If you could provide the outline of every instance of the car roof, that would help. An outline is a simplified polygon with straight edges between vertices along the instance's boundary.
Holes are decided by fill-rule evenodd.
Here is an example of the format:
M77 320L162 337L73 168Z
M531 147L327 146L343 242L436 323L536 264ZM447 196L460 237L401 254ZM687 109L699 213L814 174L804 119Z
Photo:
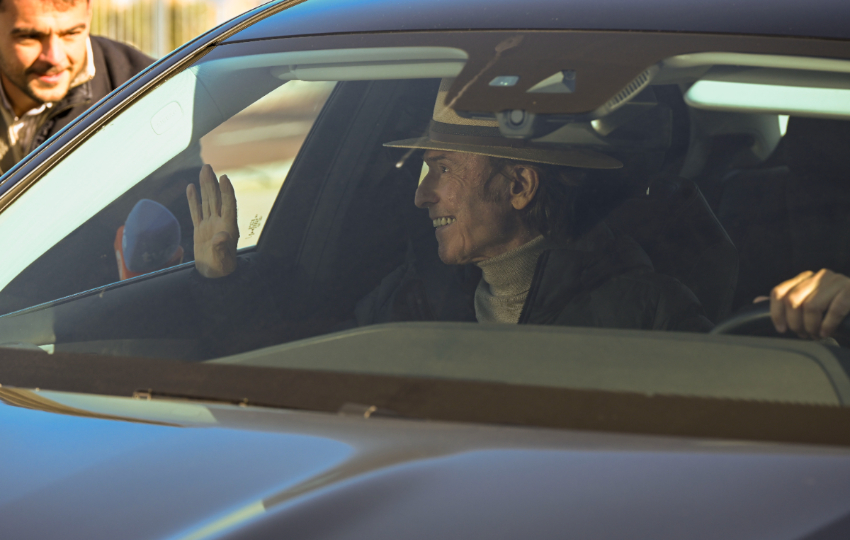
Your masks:
M793 0L613 0L522 0L433 0L426 2L387 0L305 0L301 2L285 1L270 3L267 9L274 10L288 3L290 7L231 37L228 41L275 37L353 32L416 31L434 30L537 29L619 30L747 34L850 39L850 27L846 23L850 14L850 3L840 0L815 0L808 2Z

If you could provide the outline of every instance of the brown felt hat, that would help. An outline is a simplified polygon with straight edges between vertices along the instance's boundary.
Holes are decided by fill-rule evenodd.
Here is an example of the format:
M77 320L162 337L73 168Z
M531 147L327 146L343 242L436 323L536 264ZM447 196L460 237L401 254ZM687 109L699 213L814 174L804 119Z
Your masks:
M427 134L422 137L388 142L383 145L389 147L447 151L466 153L531 162L584 168L603 169L617 169L623 166L619 160L593 150L549 143L536 143L520 139L507 138L502 136L496 120L472 119L461 117L444 102L454 79L443 79L438 94L433 115Z

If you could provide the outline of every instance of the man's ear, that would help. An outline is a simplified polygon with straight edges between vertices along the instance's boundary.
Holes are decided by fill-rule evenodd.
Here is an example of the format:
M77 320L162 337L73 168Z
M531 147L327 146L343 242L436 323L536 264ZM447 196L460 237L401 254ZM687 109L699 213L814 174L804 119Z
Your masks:
M510 188L510 197L512 206L517 210L521 210L530 204L535 196L539 186L539 175L537 169L521 165L514 166Z

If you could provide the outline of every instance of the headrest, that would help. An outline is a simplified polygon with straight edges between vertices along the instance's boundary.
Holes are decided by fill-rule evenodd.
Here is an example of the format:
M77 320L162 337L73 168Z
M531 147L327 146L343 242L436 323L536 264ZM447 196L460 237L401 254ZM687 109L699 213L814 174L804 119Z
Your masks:
M784 141L786 157L790 169L799 176L821 180L850 181L850 159L848 159L848 148L850 148L850 121L793 117L789 121Z

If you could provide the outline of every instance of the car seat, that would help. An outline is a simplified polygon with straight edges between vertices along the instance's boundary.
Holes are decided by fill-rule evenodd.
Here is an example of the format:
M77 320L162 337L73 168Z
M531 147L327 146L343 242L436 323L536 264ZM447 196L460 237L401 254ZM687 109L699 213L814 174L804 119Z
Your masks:
M714 322L721 320L730 313L738 272L738 256L735 246L696 185L692 181L679 178L660 177L652 181L645 195L627 199L610 213L606 220L610 226L635 239L649 256L657 272L676 278L691 290L701 302L708 318Z
M742 256L738 290L733 301L734 310L749 303L757 296L768 294L773 287L803 271L825 268L844 273L850 273L850 183L850 163L844 158L850 139L850 122L824 119L790 118L784 142L785 165L765 169L735 170L725 177L717 214Z

